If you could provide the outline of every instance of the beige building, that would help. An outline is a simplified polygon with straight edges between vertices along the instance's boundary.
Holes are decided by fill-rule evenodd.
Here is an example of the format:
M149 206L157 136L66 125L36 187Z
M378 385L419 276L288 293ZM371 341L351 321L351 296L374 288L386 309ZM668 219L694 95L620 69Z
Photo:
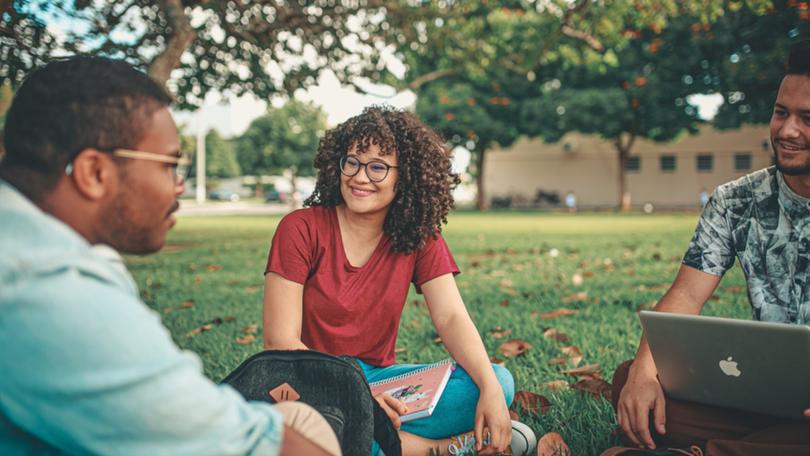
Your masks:
M698 135L686 135L675 141L661 144L645 140L636 140L627 164L627 183L632 206L638 207L648 202L657 207L698 207L700 191L710 192L718 185L772 164L768 126L746 126L740 129L721 131L705 125ZM547 144L537 140L521 139L508 149L494 149L487 152L484 167L484 191L487 203L497 199L510 198L513 206L535 204L539 192L559 195L560 204L564 205L565 195L570 191L575 193L578 207L616 207L619 197L617 152L611 142L590 135L567 134L559 143Z

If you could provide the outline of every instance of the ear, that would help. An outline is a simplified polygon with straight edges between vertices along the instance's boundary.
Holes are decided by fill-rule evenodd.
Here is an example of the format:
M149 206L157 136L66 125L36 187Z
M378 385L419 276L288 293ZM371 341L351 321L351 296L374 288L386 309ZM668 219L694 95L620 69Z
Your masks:
M86 198L93 201L97 201L102 199L113 191L118 179L118 172L115 164L109 154L100 151L96 149L89 148L81 150L72 163L72 171L69 177L72 181L79 192Z

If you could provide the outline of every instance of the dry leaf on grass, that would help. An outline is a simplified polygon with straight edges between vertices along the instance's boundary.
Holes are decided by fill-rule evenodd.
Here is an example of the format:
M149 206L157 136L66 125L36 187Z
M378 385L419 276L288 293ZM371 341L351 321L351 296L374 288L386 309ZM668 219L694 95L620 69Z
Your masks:
M443 342L440 336L436 336L438 337L435 337L433 341L434 341L435 344L442 344Z
M206 266L207 271L212 272L214 272L219 271L223 269L223 267L222 265L214 264L210 264Z
M552 405L550 401L544 396L531 392L522 390L515 393L513 405L519 404L522 410L526 411L533 414L541 413L539 414L546 414Z
M509 301L508 299L504 299L498 304L503 307L508 307L509 305Z
M589 393L595 398L598 398L600 395L610 402L611 398L612 385L601 378L588 376L582 378L571 386L571 388L577 390Z
M509 412L511 420L520 421L520 416L515 411L510 409Z
M251 294L255 293L259 291L259 287L257 286L247 286L244 291L249 294Z
M557 330L553 328L547 328L543 333L544 338L548 338L556 340L558 342L566 342L570 340L568 335Z
M505 288L512 287L513 283L513 281L509 279L502 279L499 283L500 286Z
M740 286L727 286L724 291L729 292L727 293L737 294L742 293L747 290Z
M407 348L403 347L396 347L394 351L395 353L396 354L403 353L407 351Z
M542 313L538 316L541 318L546 320L550 319L554 319L563 316L572 315L577 313L579 311L572 309L565 308L561 308L556 310L548 312Z
M558 366L564 365L568 363L569 362L569 358L565 357L553 357L555 358L551 358L548 362L549 365Z
M583 291L564 296L561 300L562 304L567 304L578 301L585 301L588 297L588 293Z
M505 366L505 361L495 356L491 356L490 358L490 362L497 365L504 366Z
M569 383L564 380L554 380L543 383L544 388L554 391L567 389L569 387Z
M186 338L190 338L197 335L201 333L212 329L214 324L208 323L200 326L188 332L185 336Z
M257 332L258 328L258 324L254 323L246 326L242 328L242 332L245 334L254 334Z
M580 349L576 346L566 346L561 348L561 350L564 354L568 356L573 366L578 366L583 359L583 355Z
M560 372L567 375L578 376L585 376L598 377L600 370L600 363L595 363L593 364L589 364L579 367L565 370Z
M185 309L192 308L194 305L194 301L192 300L186 300L179 305L179 307Z
M498 326L490 331L491 335L495 338L501 338L509 335L512 334L513 330L511 329L504 329L499 326Z
M512 357L519 356L525 353L532 346L527 341L520 339L510 339L499 346L498 350L506 357Z
M582 274L576 273L572 276L571 282L572 280L572 285L577 286L578 286L582 285L584 281L583 276Z
M246 345L252 343L256 338L254 335L250 334L244 336L236 338L236 343L242 345Z
M550 432L539 438L537 446L537 456L570 456L571 452L561 435L555 432Z
M222 319L226 322L236 321L236 317L232 316L226 316Z

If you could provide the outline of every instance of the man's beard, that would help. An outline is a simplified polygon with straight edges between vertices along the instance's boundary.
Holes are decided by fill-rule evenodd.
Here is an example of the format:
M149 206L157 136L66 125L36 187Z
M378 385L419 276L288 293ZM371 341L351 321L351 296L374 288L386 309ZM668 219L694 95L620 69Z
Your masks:
M805 152L806 156L805 160L803 164L789 166L781 162L779 155L778 155L774 149L775 163L776 167L782 174L791 176L795 176L810 175L810 151Z
M138 225L139 220L132 216L136 213L128 200L122 195L106 208L106 243L120 252L131 254L145 254L154 252L156 249L150 245L149 238L149 231Z

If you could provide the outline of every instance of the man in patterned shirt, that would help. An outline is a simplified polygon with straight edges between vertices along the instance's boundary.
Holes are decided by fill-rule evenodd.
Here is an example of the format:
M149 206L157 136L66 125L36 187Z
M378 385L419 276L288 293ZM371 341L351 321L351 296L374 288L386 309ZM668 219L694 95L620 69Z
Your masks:
M738 259L746 277L754 320L810 325L810 194L810 40L795 45L789 56L786 74L780 85L770 124L770 134L777 165L750 174L717 188L703 211L675 281L656 307L658 311L698 315L719 283L722 276ZM665 398L646 339L642 338L636 357L618 367L614 376L613 398L619 424L627 442L654 450L657 444L706 446L706 454L781 454L810 454L810 420L787 420ZM804 413L810 419L810 409Z

